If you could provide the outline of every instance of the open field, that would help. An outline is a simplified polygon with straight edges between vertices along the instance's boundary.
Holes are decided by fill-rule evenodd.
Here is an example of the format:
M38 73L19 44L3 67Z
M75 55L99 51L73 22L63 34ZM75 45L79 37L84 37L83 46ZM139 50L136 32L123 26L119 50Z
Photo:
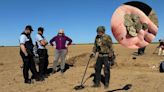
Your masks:
M35 82L34 84L30 85L24 84L23 81L22 69L20 67L22 63L22 61L19 55L19 47L0 47L0 92L76 92L73 88L80 83L85 67L86 64L89 58L89 53L90 53L92 49L92 45L74 45L69 48L69 51L67 57L67 63L72 64L74 65L68 69L63 75L59 72L55 73L57 74L50 75L48 79L47 79L43 82ZM157 45L158 44L152 44L148 46L147 47L143 56L136 56L135 55L136 59L131 59L135 56L132 54L138 50L131 50L123 47L118 44L115 44L114 47L115 52L117 55L116 61L116 65L111 69L111 76L110 85L108 89L104 89L103 84L102 84L100 88L93 88L91 87L93 83L92 84L93 77L89 78L84 85L87 86L82 90L76 91L79 92L105 92L107 91L121 88L127 84L132 84L132 88L126 91L127 92L164 92L164 75L163 73L159 73L159 66L160 62L164 60L164 56L159 56L156 54L152 54L155 49ZM53 62L54 56L54 51L53 47L48 47L49 53L49 67L51 68ZM95 63L95 59L92 59L86 75L86 78L90 76L94 72L94 68L92 67ZM123 91L117 91L120 92L125 92Z

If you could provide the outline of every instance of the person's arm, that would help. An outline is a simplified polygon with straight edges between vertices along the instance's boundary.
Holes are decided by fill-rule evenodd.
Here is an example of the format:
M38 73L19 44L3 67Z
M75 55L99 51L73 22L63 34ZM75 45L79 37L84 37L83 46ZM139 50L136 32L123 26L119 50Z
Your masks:
M25 56L28 56L28 54L24 45L25 44L20 44L21 51L23 52Z
M108 45L110 49L113 49L112 44L113 44L112 39L109 35L108 37Z
M40 45L45 46L48 44L47 41L40 35L38 33L36 38L38 39L36 40L40 42Z
M162 43L160 47L163 48L164 48L164 43Z
M109 57L112 58L114 57L114 53L113 46L112 38L108 35L108 40L107 44L109 48L110 52L109 53Z
M94 44L92 51L90 55L90 59L91 58L95 56L97 51L96 44L96 38Z
M96 51L97 48L96 47L96 38L94 44L92 51L94 53L96 53L97 49Z
M21 35L19 40L20 42L20 48L22 52L23 52L25 56L28 56L28 54L24 44L25 44L26 40L27 37L25 35Z
M71 39L68 37L66 37L66 38L68 42L67 46L71 45L72 43L72 39Z
M50 43L51 46L54 46L53 42L56 40L56 36L52 38L49 43Z
M49 43L44 39L42 40L40 40L40 44L43 46L45 46Z

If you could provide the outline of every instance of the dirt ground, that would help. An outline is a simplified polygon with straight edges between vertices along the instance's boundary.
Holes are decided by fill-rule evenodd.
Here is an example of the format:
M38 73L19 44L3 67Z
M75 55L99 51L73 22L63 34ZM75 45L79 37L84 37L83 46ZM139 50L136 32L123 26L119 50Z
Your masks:
M104 89L104 85L102 83L100 88L92 88L93 82L92 83L93 77L88 77L95 72L93 66L95 62L95 59L92 59L89 66L85 79L87 79L85 83L85 88L81 90L77 91L73 89L75 85L79 85L84 72L85 66L89 58L89 53L90 53L92 49L92 45L72 45L69 49L69 51L66 59L68 64L72 64L72 66L69 66L65 73L63 75L59 72L49 76L45 81L41 82L34 82L34 84L29 85L23 83L23 79L22 70L20 67L22 65L22 61L19 55L19 47L0 47L0 92L109 92L113 90L117 90L112 92L164 92L164 75L163 73L159 73L159 66L160 62L164 60L164 56L159 56L156 54L152 54L155 49L157 45L158 44L152 44L146 47L145 54L141 56L136 56L134 55L137 50L131 50L123 47L118 44L116 44L115 46L114 44L114 49L117 56L115 66L112 67L111 72L110 84L108 89ZM54 57L54 51L53 47L48 47L49 55L49 68L53 67L52 66L53 61ZM118 90L116 89L121 89L122 87L126 85L127 84L131 84L132 85L131 89L130 89L126 91L122 90ZM133 57L137 57L134 60Z

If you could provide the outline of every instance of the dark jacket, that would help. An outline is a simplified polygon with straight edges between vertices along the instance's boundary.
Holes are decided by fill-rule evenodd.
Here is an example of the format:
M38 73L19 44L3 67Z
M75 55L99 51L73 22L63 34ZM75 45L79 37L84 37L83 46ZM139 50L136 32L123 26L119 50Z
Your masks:
M113 45L111 37L109 35L105 34L102 36L97 36L99 35L96 36L94 45L93 50L94 53L99 52L100 53L109 54L110 58L113 54L113 50L112 43Z

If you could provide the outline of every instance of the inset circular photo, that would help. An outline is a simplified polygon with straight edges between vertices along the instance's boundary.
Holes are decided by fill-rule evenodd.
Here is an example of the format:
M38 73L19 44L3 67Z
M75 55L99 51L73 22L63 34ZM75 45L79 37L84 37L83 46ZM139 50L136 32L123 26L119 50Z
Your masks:
M111 29L114 36L117 41L122 45L128 48L136 49L141 48L146 46L150 43L152 42L156 35L158 30L158 20L157 16L155 12L151 7L144 3L137 1L132 1L123 4L116 9L112 16L111 21Z

